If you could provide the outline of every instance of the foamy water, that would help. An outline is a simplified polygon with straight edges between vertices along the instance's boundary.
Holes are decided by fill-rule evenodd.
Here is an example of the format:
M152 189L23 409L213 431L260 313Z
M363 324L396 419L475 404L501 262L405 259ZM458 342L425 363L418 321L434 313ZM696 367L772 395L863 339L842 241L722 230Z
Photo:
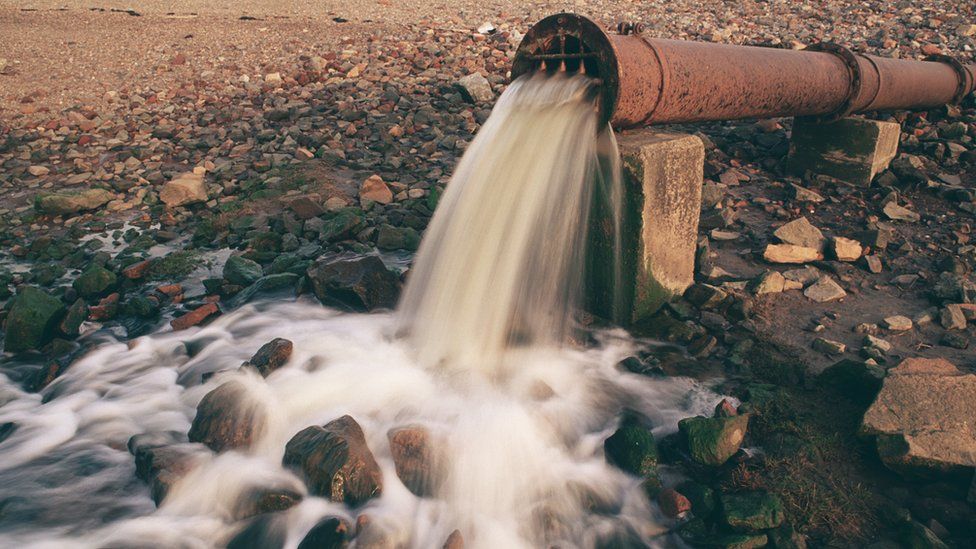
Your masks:
M593 547L614 535L648 546L670 546L669 523L648 500L638 480L606 464L602 442L615 430L624 409L647 417L659 437L676 430L679 418L708 413L720 398L690 378L650 378L626 372L616 364L645 345L618 328L588 331L588 338L572 338L583 330L575 322L586 220L599 151L613 146L610 134L599 136L589 83L582 77L514 82L462 160L425 238L398 313L343 314L306 299L249 305L224 315L205 327L175 333L165 330L123 344L100 331L85 337L103 340L40 394L26 394L0 375L0 423L13 422L18 428L0 446L0 546L97 547L206 547L223 545L247 523L231 519L244 494L255 488L286 488L304 495L302 503L278 514L287 547L295 547L322 517L338 516L354 524L362 514L387 535L389 547L438 548L456 528L473 548ZM250 448L216 454L201 451L197 467L175 485L157 510L140 480L125 444L132 435L166 431L187 432L202 396L231 379L247 387L247 404L264 420L260 435ZM349 414L359 423L383 473L383 494L355 509L308 494L302 480L280 465L286 443L300 430ZM391 429L418 424L430 431L442 455L441 481L431 497L416 497L397 478L387 434ZM289 363L266 378L236 368L266 342L280 336L295 343Z

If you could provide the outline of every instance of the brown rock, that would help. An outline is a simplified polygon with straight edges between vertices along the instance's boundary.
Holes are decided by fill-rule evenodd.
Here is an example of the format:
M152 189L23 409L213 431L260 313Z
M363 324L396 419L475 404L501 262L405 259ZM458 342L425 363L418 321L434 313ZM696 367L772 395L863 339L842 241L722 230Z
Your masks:
M288 203L288 207L301 219L310 219L322 215L325 211L321 203L321 197L315 193L295 198Z
M373 497L379 496L382 491L382 473L366 443L362 429L352 417L346 415L323 426L311 426L298 433L288 442L283 459L283 465L302 471L311 493L354 506L358 505Z
M382 204L390 204L393 200L393 194L389 187L380 176L374 174L365 180L361 187L359 195L362 206L365 207L370 203L374 202Z
M439 475L436 469L436 462L430 434L425 428L418 426L410 426L391 430L388 434L391 451L397 474L406 487L414 494L421 497L429 496L436 491L436 486Z
M293 351L293 343L289 340L281 338L276 338L271 341L263 345L244 365L253 367L259 371L263 377L267 377L271 373L287 363Z
M218 453L227 449L248 448L264 429L265 414L259 403L249 396L246 385L238 381L228 381L207 394L199 404L188 435L190 441L203 443Z
M774 231L774 236L784 243L808 248L812 248L819 252L822 251L825 243L825 238L821 231L810 223L804 216L783 225Z
M443 549L464 549L465 543L462 535L459 530L454 530L449 536L443 545Z
M663 513L670 518L676 518L685 513L691 510L692 505L689 499L672 488L668 488L659 492L657 499Z
M823 259L823 255L815 248L800 246L789 244L768 244L764 252L764 259L772 263L779 263L800 264Z
M838 261L853 262L860 258L862 254L862 247L858 241L842 237L833 237L831 240L831 249L834 256Z
M183 330L198 325L211 316L216 315L220 313L219 306L215 303L208 303L180 317L173 319L170 323L174 331Z
M132 280L142 279L154 261L153 259L148 259L129 266L122 271L123 276Z
M165 184L159 192L159 197L161 201L169 207L176 207L206 201L208 198L203 174L195 173L183 173Z

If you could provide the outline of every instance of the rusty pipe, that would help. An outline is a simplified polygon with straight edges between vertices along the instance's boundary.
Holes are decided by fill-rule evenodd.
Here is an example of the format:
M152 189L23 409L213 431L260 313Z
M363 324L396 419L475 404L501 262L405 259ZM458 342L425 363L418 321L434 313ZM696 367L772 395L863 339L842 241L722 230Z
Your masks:
M527 32L517 50L512 69L512 78L536 70L583 72L601 80L601 113L618 129L669 123L792 116L811 116L829 120L860 112L896 109L923 109L960 101L976 88L976 65L965 65L945 55L925 61L901 60L854 53L844 47L827 43L796 50L660 39L643 36L641 24L621 24L616 33L608 32L581 15L563 13L544 18Z

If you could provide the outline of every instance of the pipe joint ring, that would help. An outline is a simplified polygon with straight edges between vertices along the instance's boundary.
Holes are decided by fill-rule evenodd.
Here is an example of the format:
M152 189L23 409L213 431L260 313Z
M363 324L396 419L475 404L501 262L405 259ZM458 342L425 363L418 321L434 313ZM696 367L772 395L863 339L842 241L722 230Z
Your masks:
M932 62L940 62L949 65L957 74L958 83L956 92L952 100L952 104L960 104L968 93L974 86L973 77L964 65L957 59L952 56L941 54L927 56L924 60Z
M849 71L849 82L848 93L836 111L812 118L820 122L828 122L835 121L848 116L854 112L856 99L860 93L862 85L862 76L857 57L850 49L832 42L821 42L807 47L802 51L820 52L833 54L843 62Z

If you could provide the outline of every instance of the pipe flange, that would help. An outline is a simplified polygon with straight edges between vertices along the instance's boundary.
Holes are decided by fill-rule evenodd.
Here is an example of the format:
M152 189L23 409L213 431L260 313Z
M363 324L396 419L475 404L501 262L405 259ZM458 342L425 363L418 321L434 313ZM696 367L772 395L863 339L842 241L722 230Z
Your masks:
M850 49L832 42L821 42L807 47L802 51L821 52L833 54L843 62L849 71L849 86L848 93L838 109L833 112L811 118L819 122L832 122L846 117L854 112L855 108L854 102L860 93L862 85L861 69L856 56Z
M957 59L951 56L942 54L936 54L925 57L925 61L946 63L957 73L958 80L956 92L952 100L952 104L960 104L967 94L968 90L972 89L973 83L971 80L973 77L962 63Z

